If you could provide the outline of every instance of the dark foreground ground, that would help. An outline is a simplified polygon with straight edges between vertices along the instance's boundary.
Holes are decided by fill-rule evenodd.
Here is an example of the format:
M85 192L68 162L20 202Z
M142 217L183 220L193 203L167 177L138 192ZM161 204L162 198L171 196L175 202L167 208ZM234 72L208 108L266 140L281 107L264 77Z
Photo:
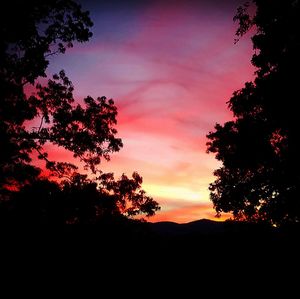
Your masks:
M113 298L118 293L149 294L145 297L162 298L207 298L199 295L207 288L211 297L262 298L272 298L274 292L276 298L294 298L294 293L299 291L299 274L300 268L299 257L300 249L298 228L272 229L266 227L225 223L217 223L205 220L195 222L183 225L168 222L164 223L134 225L126 224L115 227L80 227L69 229L48 228L30 229L26 227L2 230L1 239L1 267L2 277L17 279L29 278L33 285L46 284L45 289L49 290L62 282L64 288L69 285L70 291L75 291L88 281L89 288L96 288L103 298ZM177 289L184 289L184 296L176 294ZM109 296L101 294L108 288ZM71 285L67 284L70 279Z
M219 222L204 219L186 224L179 224L171 222L147 223L137 223L123 222L111 225L93 226L44 227L36 227L22 226L1 228L1 250L11 252L17 249L17 256L28 251L39 253L51 251L52 255L59 254L71 257L73 253L80 257L93 258L100 254L114 256L115 260L121 260L126 261L126 253L134 259L138 259L142 262L146 262L156 258L166 260L175 258L179 261L181 259L193 259L194 263L207 262L210 257L214 260L230 262L230 259L263 259L268 260L282 258L294 258L298 257L300 246L299 242L300 232L299 226L292 226L279 229L260 225L252 225L243 223Z

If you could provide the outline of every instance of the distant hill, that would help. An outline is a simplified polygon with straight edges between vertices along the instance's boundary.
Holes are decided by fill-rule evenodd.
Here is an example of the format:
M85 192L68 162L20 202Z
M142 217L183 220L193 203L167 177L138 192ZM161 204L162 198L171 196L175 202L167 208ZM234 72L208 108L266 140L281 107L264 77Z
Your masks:
M150 228L153 232L164 235L178 235L201 234L207 234L224 233L226 224L223 222L216 221L205 219L202 219L190 222L181 224L173 222L165 221L160 222L150 223Z

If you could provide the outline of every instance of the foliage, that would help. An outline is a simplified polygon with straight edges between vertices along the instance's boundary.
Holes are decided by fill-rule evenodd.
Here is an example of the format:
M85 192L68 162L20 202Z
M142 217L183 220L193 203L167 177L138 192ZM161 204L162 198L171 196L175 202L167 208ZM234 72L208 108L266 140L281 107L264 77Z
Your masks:
M89 96L84 99L85 105L76 104L73 95L73 86L63 71L49 80L45 87L35 81L40 77L46 77L45 72L49 62L49 56L59 53L64 53L67 48L72 47L72 41L84 42L88 40L92 34L88 29L92 24L87 12L83 12L78 4L70 0L66 1L56 0L43 2L33 0L29 1L10 1L6 10L1 12L1 34L3 38L1 44L0 85L1 107L0 105L1 123L0 129L2 154L0 163L1 179L1 189L17 188L30 181L39 174L40 170L31 164L32 151L38 152L38 158L46 161L46 167L61 176L77 168L67 163L57 163L48 160L48 156L44 149L46 142L62 147L73 152L74 157L78 157L95 172L95 168L100 162L100 156L109 159L109 154L120 149L122 145L121 139L114 137L117 132L115 128L117 111L113 101L102 97L95 100ZM30 96L25 93L25 87L29 84L35 85L36 93ZM37 127L29 129L28 122L37 123Z
M124 173L119 180L114 179L113 173L103 174L99 178L100 182L101 182L100 186L102 193L108 195L112 196L115 207L115 209L122 214L131 217L140 214L144 214L147 216L153 216L156 211L160 209L157 202L153 200L153 198L146 196L146 192L141 189L142 178L136 171L132 175L132 179L128 178Z
M119 180L115 180L113 174L103 174L96 180L88 179L86 175L81 175L77 173L72 176L71 180L66 180L60 184L44 179L35 180L32 184L23 186L20 191L14 193L10 201L0 202L0 222L13 224L32 225L36 225L59 226L71 224L79 225L87 225L103 223L123 217L129 217L141 214L148 216L152 216L159 208L158 204L150 197L146 196L144 191L141 188L142 179L137 173L133 173L132 180L123 174Z
M109 161L111 153L119 151L123 145L121 139L116 137L117 109L113 100L103 97L93 98L87 95L82 104L76 103L73 94L74 87L63 70L56 74L44 85L38 82L38 78L45 77L50 56L65 52L67 48L73 47L73 41L86 42L92 35L89 29L92 25L88 12L84 12L78 4L72 0L49 0L43 1L33 0L25 1L13 0L6 4L6 9L1 10L0 19L1 40L0 45L0 134L1 138L0 175L0 201L5 202L12 198L21 197L28 209L24 207L16 210L29 212L39 209L38 215L44 219L44 211L54 211L53 204L62 215L64 222L77 222L75 213L79 208L79 202L84 201L85 209L92 209L89 213L83 212L88 221L93 221L95 214L95 206L100 206L93 201L107 197L114 203L116 212L129 216L144 213L149 216L154 214L159 205L151 198L146 196L144 191L140 190L142 179L138 174L134 173L132 181L123 175L121 181L114 181L113 175L108 175L110 188L105 192L97 185L106 183L102 173L102 181L91 181L77 173L77 166L67 162L52 161L48 156L45 145L60 147L73 153L74 158L78 158L94 175L99 171L98 166L103 158ZM62 179L70 179L59 186L55 183L40 180L41 169L35 166L32 159L34 154L43 161L50 174ZM70 216L66 217L64 210L57 207L66 203L68 198L74 207L73 212L68 202L67 209ZM27 193L32 194L32 198L25 201L23 195ZM75 179L85 178L78 183ZM34 91L29 95L30 86ZM14 191L20 191L16 197ZM58 199L62 202L56 205ZM127 202L132 204L127 208ZM73 201L73 197L78 199Z
M237 31L238 39L242 36L252 27L255 31L252 41L255 52L252 58L252 64L257 68L255 80L251 82L247 82L243 88L234 92L228 103L229 109L233 112L234 120L228 122L223 125L217 124L214 131L208 134L208 152L216 153L216 158L222 162L223 166L214 172L216 179L210 186L211 198L218 214L222 212L232 212L235 219L245 219L253 221L268 221L274 224L282 224L288 222L299 222L300 206L299 200L300 182L299 169L300 165L299 146L297 141L299 133L298 112L295 105L295 101L299 94L297 85L298 79L297 72L300 66L299 52L300 48L300 5L299 1L285 0L253 0L257 10L252 17L248 10L249 5L239 8L234 20L239 21L240 26Z

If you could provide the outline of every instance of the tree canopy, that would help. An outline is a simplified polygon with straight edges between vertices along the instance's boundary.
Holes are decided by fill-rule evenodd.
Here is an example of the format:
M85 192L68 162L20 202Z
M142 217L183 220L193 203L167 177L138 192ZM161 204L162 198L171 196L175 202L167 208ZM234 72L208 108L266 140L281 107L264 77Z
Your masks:
M254 33L252 39L254 54L251 62L256 67L255 78L253 82L246 82L244 87L234 92L232 98L228 101L228 105L234 116L233 120L221 125L216 123L215 130L208 134L208 152L215 153L217 159L221 161L223 165L213 173L217 179L210 185L211 199L218 214L225 212L232 212L235 219L244 219L252 221L266 221L278 225L289 222L299 222L300 212L300 177L299 173L300 165L300 149L298 144L299 128L298 110L295 103L299 99L298 78L298 72L300 65L300 5L299 1L289 0L253 0L252 4L247 3L238 9L234 20L239 22L236 41L251 29ZM256 7L255 14L250 14L252 5Z
M158 204L141 189L142 179L140 175L136 173L130 178L123 174L120 179L115 179L112 173L104 173L96 180L89 179L87 175L77 174L73 175L71 180L65 180L62 184L44 179L35 180L32 184L28 184L21 188L19 192L13 193L10 200L2 202L2 207L0 204L0 223L11 224L34 225L38 224L43 225L61 226L66 224L83 225L92 225L104 223L108 223L114 220L119 220L138 215L153 216L159 208Z
M99 198L108 198L113 202L111 206L112 210L127 216L139 214L153 215L159 208L158 204L141 189L142 178L135 172L130 180L125 174L117 182L111 174L103 174L98 167L102 159L109 160L111 154L120 150L123 145L121 139L116 137L117 109L113 100L105 97L94 98L87 96L82 103L76 102L73 95L74 87L63 70L53 76L44 84L39 83L39 78L47 77L46 72L50 56L65 52L69 48L73 46L73 42L87 42L92 35L90 28L93 24L88 13L82 10L80 5L72 0L48 0L44 1L32 0L26 1L12 0L1 10L0 17L1 40L0 45L0 121L1 148L0 163L0 203L7 201L15 202L15 193L19 192L16 198L22 197L25 205L29 203L24 196L31 192L42 195L31 201L36 203L36 210L41 206L36 201L49 204L53 197L62 198L61 192L68 198L79 190L84 198L80 199L92 205L93 217L100 214L94 210L100 207ZM62 148L73 153L73 156L83 163L94 175L101 174L92 180L77 172L78 166L67 162L58 162L51 159L44 146L49 144ZM33 163L33 155L45 162L45 167L50 174L60 179L61 183L51 182L41 177L42 170ZM64 216L65 222L77 222L75 212L69 217ZM26 89L30 84L34 91L30 94Z

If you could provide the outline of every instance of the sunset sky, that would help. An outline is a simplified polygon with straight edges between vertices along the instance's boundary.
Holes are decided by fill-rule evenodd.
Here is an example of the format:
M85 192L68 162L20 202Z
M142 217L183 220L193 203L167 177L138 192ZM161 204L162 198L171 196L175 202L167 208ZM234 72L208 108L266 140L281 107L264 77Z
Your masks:
M103 162L102 169L107 172L114 172L117 177L124 173L130 176L134 170L140 173L144 180L143 187L161 206L161 211L149 221L169 220L181 223L204 218L214 219L215 212L209 199L208 184L214 180L212 172L221 165L215 160L213 155L206 154L206 135L214 126L216 122L222 123L232 117L226 104L234 90L241 88L245 81L251 80L254 71L250 64L252 49L248 35L234 46L234 36L237 25L232 20L238 5L244 2L239 0L185 1L158 0L140 1L96 1L82 1L83 8L90 11L94 26L92 30L94 34L90 42L75 46L65 54L52 58L48 73L53 74L63 68L75 86L75 95L79 102L86 95L112 97L118 108L118 137L122 138L125 147L119 152L112 155L112 159L109 163ZM51 153L57 156L64 153Z

